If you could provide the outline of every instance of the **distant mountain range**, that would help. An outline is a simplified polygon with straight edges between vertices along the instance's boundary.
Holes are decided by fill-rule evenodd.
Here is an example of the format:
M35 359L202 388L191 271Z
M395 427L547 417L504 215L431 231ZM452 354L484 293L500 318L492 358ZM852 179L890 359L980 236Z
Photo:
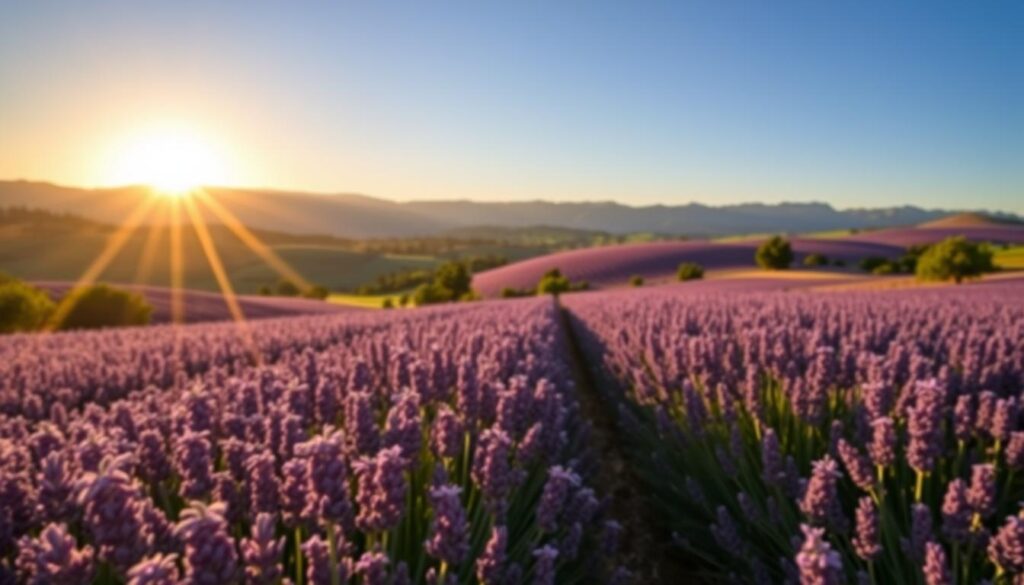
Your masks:
M637 207L611 202L558 203L542 201L512 202L478 202L458 200L399 202L352 194L315 194L253 189L211 188L206 190L250 227L302 234L326 234L351 238L398 237L466 232L466 228L489 226L505 229L533 226L547 226L622 234L646 232L655 234L703 237L772 232L801 233L842 229L860 229L915 225L947 217L952 211L903 206L886 208L838 210L825 203L744 204L712 207L694 203L673 206L659 205ZM87 189L64 187L42 182L0 181L0 207L21 206L75 214L106 223L120 223L149 191L145 187ZM984 212L988 216L1011 222L1022 221L1018 215Z

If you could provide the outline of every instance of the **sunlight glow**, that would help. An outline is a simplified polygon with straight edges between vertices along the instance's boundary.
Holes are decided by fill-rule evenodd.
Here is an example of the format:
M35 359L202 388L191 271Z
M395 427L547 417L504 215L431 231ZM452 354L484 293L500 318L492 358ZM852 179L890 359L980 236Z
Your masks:
M231 182L229 165L225 156L214 144L200 133L186 125L164 124L143 129L126 139L114 149L108 163L106 183L114 185L141 184L149 185L160 195L171 197L182 197L202 185Z

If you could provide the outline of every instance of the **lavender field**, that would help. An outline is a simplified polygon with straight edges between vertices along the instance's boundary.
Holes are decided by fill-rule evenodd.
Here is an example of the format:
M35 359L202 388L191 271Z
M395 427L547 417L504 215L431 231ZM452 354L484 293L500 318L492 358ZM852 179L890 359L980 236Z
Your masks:
M846 294L760 293L652 291L566 297L574 328L607 401L618 409L618 423L639 475L680 556L691 563L696 575L758 583L928 583L1019 582L1024 568L1024 520L1018 515L1023 492L1024 444L1019 404L1024 376L1024 290L1019 284L924 292Z
M142 328L44 336L9 336L0 341L0 553L3 582L168 584L173 583L447 583L592 582L622 574L612 563L619 528L588 481L596 463L586 444L553 302L538 300L509 305L422 311L396 318L362 315L266 320L239 330L232 324Z
M1019 404L1024 372L1024 287L1018 282L883 292L830 293L787 289L786 280L759 279L580 294L392 312L364 312L220 323L3 337L0 346L0 579L11 583L291 583L295 584L740 582L763 583L1009 583L1024 569L1024 522L1017 516L1024 489L1024 440Z

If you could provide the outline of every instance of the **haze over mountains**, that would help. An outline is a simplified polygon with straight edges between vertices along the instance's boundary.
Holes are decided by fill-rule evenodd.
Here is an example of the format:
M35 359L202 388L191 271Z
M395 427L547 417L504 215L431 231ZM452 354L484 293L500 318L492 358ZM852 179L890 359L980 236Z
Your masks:
M352 194L316 194L254 189L212 188L206 189L248 226L294 233L317 233L356 238L434 235L467 227L490 226L510 228L544 225L621 234L641 232L696 237L772 232L805 232L857 228L874 228L914 225L947 217L952 211L905 206L870 209L836 209L825 203L744 204L715 207L694 203L671 206L661 205L634 207L612 202L563 203L542 201L512 202L480 202L460 200L399 202ZM0 206L21 206L71 213L113 225L122 222L149 190L143 186L106 189L82 189L28 181L0 181ZM1017 215L986 211L988 215L1008 221L1021 221Z

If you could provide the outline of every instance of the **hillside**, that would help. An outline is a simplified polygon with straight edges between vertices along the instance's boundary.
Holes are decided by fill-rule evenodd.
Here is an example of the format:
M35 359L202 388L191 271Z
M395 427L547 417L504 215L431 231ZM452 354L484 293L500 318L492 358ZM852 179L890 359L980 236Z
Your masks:
M209 192L250 227L297 233L319 233L353 238L410 236L438 234L453 229L483 226L514 228L542 225L619 234L644 233L706 237L750 233L778 232L797 233L841 229L916 225L945 217L950 212L905 206L893 208L837 210L823 203L740 204L716 207L693 203L681 205L628 206L612 202L559 203L540 201L514 202L433 201L397 202L354 194L315 194L253 189L208 188ZM147 192L147 188L79 189L25 181L1 181L0 186L0 206L22 205L75 214L106 223L120 223Z
M486 296L497 296L504 287L520 288L533 288L544 273L556 267L572 280L585 280L594 288L624 286L632 275L642 275L648 282L672 280L679 264L683 262L695 262L710 270L754 267L754 253L761 240L750 240L740 242L724 243L704 241L680 242L659 242L598 247L562 252L517 262L478 274L473 281L474 288ZM798 264L806 254L814 253L851 263L868 256L897 257L903 250L898 247L867 242L797 238L791 240Z

